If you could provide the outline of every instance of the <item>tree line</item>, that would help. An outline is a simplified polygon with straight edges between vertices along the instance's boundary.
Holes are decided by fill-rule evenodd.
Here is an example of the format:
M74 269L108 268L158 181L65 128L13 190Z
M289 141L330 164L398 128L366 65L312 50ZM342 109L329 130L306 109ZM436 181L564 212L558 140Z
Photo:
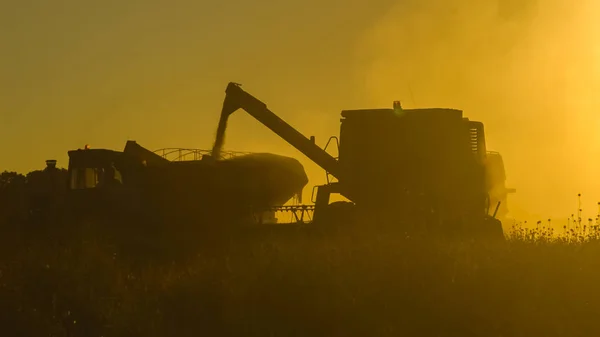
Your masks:
M67 170L63 168L57 168L54 163L49 163L47 167L41 170L35 170L25 174L12 171L3 171L0 175L0 224L13 223L17 223L25 221L32 218L35 214L56 206L64 200L68 179Z

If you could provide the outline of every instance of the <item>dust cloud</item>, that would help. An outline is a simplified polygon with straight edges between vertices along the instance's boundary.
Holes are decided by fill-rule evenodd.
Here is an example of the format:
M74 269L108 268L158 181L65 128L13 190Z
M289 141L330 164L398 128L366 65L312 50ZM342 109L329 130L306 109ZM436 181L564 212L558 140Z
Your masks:
M600 141L598 134L600 101L596 94L600 88L600 47L593 38L600 33L600 22L594 16L600 9L600 3L588 1L549 0L545 1L521 0L470 1L466 0L415 0L400 2L359 39L358 54L365 69L363 76L372 105L390 105L393 99L401 99L404 107L451 107L463 109L466 117L483 121L486 127L488 149L502 152L507 170L507 185L517 188L517 193L509 201L515 216L534 216L565 217L577 211L577 194L582 193L584 213L595 218L600 197L600 183L597 178Z

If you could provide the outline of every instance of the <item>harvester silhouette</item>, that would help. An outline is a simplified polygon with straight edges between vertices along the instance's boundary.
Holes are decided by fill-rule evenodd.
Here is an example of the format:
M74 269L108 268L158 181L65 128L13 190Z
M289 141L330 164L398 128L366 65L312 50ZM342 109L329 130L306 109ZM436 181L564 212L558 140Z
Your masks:
M240 84L229 83L223 105L213 154L219 155L229 115L241 108L290 144L326 171L327 175L337 179L315 188L314 223L325 223L359 218L370 219L374 218L403 225L431 229L448 234L462 233L466 234L483 233L497 237L503 236L501 222L495 217L501 203L506 201L506 194L512 191L504 187L504 166L498 153L491 153L486 150L486 142L483 123L465 118L461 110L436 108L422 109L403 109L397 100L391 108L377 109L343 110L339 137L332 136L327 144L333 141L338 144L338 159L316 145L314 137L307 138L267 108L266 104L242 89ZM330 203L330 196L334 193L340 194L350 201Z

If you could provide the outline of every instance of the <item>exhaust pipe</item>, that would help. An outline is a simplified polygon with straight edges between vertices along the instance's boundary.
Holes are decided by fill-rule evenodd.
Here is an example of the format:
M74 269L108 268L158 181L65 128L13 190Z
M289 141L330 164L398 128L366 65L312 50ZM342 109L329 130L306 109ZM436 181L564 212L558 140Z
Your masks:
M57 164L57 160L46 160L46 168L49 169L55 169Z

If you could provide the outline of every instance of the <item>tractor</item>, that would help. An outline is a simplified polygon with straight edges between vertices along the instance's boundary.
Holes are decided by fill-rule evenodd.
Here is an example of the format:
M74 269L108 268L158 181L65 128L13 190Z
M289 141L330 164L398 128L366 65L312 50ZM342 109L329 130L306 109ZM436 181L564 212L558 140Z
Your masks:
M159 220L162 224L179 220L190 223L220 221L255 221L259 218L273 221L273 211L301 192L308 181L304 168L296 159L267 153L250 153L232 152L222 153L217 160L210 155L210 151L177 149L191 152L195 155L193 160L184 160L181 155L174 160L169 160L153 151L148 150L133 141L128 141L123 151L84 148L68 152L69 158L67 200L72 213L96 216L126 215L149 221Z

